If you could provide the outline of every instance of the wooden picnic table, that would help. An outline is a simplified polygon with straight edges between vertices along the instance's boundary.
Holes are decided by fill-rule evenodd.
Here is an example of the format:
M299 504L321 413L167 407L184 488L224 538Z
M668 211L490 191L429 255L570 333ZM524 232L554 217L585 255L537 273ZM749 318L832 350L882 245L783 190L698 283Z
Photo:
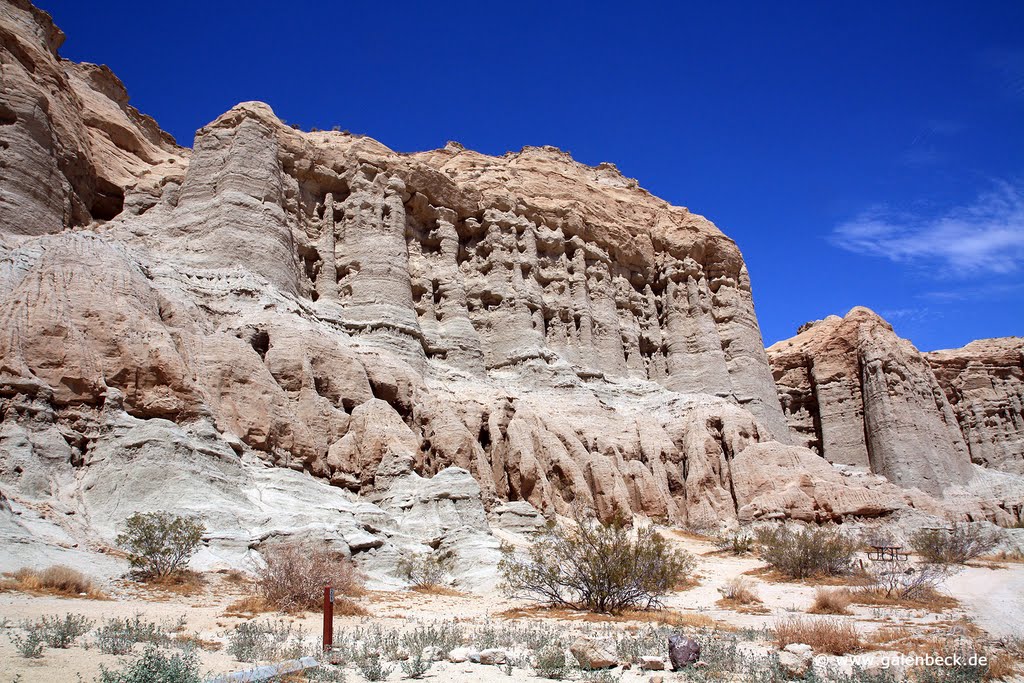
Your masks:
M893 545L872 545L867 554L869 559L876 562L902 562L909 560L909 554L901 552L903 546Z

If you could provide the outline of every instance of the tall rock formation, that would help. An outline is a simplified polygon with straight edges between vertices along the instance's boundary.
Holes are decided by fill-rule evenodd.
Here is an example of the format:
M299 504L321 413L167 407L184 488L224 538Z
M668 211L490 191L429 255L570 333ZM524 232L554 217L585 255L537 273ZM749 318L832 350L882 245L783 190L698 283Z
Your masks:
M1024 337L977 340L960 349L936 351L924 354L956 415L973 463L1016 474L1024 474Z
M131 107L124 87L107 67L63 61L56 54L65 37L48 16L25 0L6 0L0 4L0 68L2 72L2 95L0 102L0 163L4 175L0 190L0 239L8 243L13 236L37 236L87 224L94 219L105 220L117 215L123 208L125 188L155 165L174 163L187 154L152 120Z
M871 310L857 306L843 318L833 316L804 326L796 337L776 343L768 351L782 403L792 429L799 435L804 445L819 452L828 462L867 469L905 487L915 487L938 496L949 486L967 484L973 476L967 447L952 408L929 365L911 343L897 336L890 325Z
M73 535L102 515L95 531L108 540L117 517L167 500L111 486L116 505L96 499L96 473L111 471L126 482L138 453L170 469L187 462L198 487L223 501L261 481L260 505L294 501L298 474L315 477L323 501L355 497L399 509L412 483L454 468L474 476L484 505L565 514L582 504L604 517L637 514L669 523L698 525L785 516L813 520L884 515L909 507L946 512L934 499L891 482L939 493L949 481L971 479L971 464L948 403L924 362L892 340L878 319L844 325L826 377L795 361L793 387L814 375L815 392L783 392L790 418L825 396L823 420L794 425L832 461L866 466L885 476L847 476L792 440L755 317L749 276L737 246L708 220L650 195L608 163L589 168L553 147L531 147L495 158L450 143L440 150L402 155L369 138L338 132L302 132L285 125L262 102L241 103L197 132L193 150L181 148L129 104L123 87L106 68L59 59L60 33L46 14L21 1L0 3L3 87L0 100L0 482L3 498L36 510L76 510L50 520ZM966 492L956 514L981 518L1014 515ZM255 460L294 471L286 496L250 467ZM355 552L376 550L353 529L345 543ZM216 532L239 543L235 526ZM808 342L802 357L818 355L818 344ZM852 366L839 351L857 349ZM933 449L923 456L911 438Z

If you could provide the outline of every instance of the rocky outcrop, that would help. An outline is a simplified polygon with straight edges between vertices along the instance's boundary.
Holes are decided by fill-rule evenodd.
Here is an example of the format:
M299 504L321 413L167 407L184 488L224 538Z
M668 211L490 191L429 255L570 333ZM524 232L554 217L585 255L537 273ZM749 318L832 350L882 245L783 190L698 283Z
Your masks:
M792 428L806 446L817 451L830 463L856 467L883 475L900 486L917 488L938 496L949 486L965 484L973 477L968 450L951 406L927 362L909 341L899 338L888 323L867 308L856 307L843 318L832 316L802 328L797 336L771 346L768 351L783 407Z
M255 546L275 533L275 514L288 522L296 493L267 488L263 475L313 483L322 507L313 528L337 509L348 519L333 540L391 562L399 547L360 523L426 537L427 545L476 548L477 558L494 556L493 538L459 532L493 522L525 532L546 518L588 506L604 519L637 514L666 523L708 526L726 519L787 516L820 520L885 515L911 507L934 510L935 500L874 478L854 480L791 440L755 317L748 273L736 245L708 220L650 195L607 163L592 168L549 146L489 158L452 143L440 150L402 155L369 138L338 132L303 132L284 125L264 103L241 103L197 132L193 150L180 148L129 104L123 88L107 69L59 59L60 34L46 15L22 1L0 5L4 89L0 104L0 157L6 170L0 189L0 484L11 504L40 511L39 529L68 522L51 504L61 499L81 514L69 529L107 541L125 510L184 505L206 515L264 515L265 524L225 522L224 533ZM837 431L796 424L834 462L868 465L894 482L938 493L948 481L969 479L968 447L942 430L955 422L940 389L927 409L928 383L866 325L856 373L835 354L835 414L866 413ZM882 434L913 435L937 450L926 459L905 445L864 440L865 423ZM904 380L927 421L913 424L891 388ZM964 488L958 513L992 517L995 513ZM798 392L783 395L791 418L816 400ZM842 407L844 390L874 399ZM178 485L156 487L157 466ZM142 492L122 504L120 486ZM185 481L205 482L188 493Z
M1017 474L1024 474L1024 337L976 340L961 349L936 351L924 354L947 398L958 421L973 463Z
M5 243L14 237L46 235L117 215L123 208L125 189L155 166L180 164L188 154L151 120L130 106L124 86L106 67L68 62L56 54L65 37L48 15L23 0L9 0L0 5L0 67L3 75L0 102L0 162L4 179L0 187L0 223Z
M584 503L603 516L638 513L668 521L712 520L736 514L738 504L729 490L729 461L750 444L789 438L761 343L746 269L736 246L708 220L649 195L609 164L588 168L553 148L531 148L499 158L476 154L454 143L435 151L403 156L369 139L342 133L304 133L283 124L264 103L242 103L197 133L193 152L178 148L127 104L125 91L105 69L58 59L59 34L46 15L20 3L4 10L9 54L25 91L44 73L72 95L43 107L52 145L74 142L85 178L102 177L125 195L115 211L93 212L88 182L66 174L62 203L85 207L52 215L45 228L25 230L4 223L8 249L0 274L0 350L8 420L26 419L19 411L28 399L44 401L60 424L66 411L102 407L114 391L134 419L210 420L226 439L274 464L308 472L361 495L381 496L410 472L429 477L452 465L472 472L487 503L523 501L550 516ZM89 442L88 436L62 424L75 449ZM29 215L44 211L23 196L10 196ZM36 70L14 58L31 51Z

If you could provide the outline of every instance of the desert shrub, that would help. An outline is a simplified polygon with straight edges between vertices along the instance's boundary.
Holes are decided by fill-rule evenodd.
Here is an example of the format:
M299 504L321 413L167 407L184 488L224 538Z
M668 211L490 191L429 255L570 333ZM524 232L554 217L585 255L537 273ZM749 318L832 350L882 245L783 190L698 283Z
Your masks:
M418 679L423 677L430 668L432 663L431 659L423 655L422 649L411 653L408 659L402 662L400 666L406 677L412 679Z
M830 576L850 573L858 545L856 541L837 529L830 527L780 525L758 529L756 537L761 557L778 571L793 579L801 579L823 575Z
M123 655L131 651L134 643L145 643L161 646L171 642L171 638L166 629L157 623L143 620L141 615L137 614L131 618L114 618L106 620L96 632L95 637L95 642L99 650L107 654Z
M372 683L384 680L391 674L393 668L384 662L379 652L371 650L365 646L354 660L357 669L364 678Z
M953 564L962 564L994 550L1001 541L1000 531L986 529L982 526L963 523L953 525L951 529L920 529L911 537L910 544L917 554L927 563Z
M23 627L30 632L38 632L48 648L66 649L74 645L77 640L92 628L93 622L83 615L75 614L68 614L63 617L52 616L44 616L35 622L24 622Z
M749 530L745 529L735 529L737 530L728 531L717 537L716 541L716 545L719 549L735 555L740 555L752 552L754 550L756 543L755 535Z
M846 589L830 589L819 587L816 591L814 603L808 611L809 613L816 614L844 615L849 614L849 607L852 601L850 591Z
M725 584L719 591L725 600L731 602L743 605L747 605L761 602L750 580L741 576L733 579Z
M92 579L77 570L61 565L53 565L42 570L38 570L26 568L20 569L13 573L10 586L25 591L32 591L50 593L69 596L84 596L94 599L103 599L105 596Z
M357 594L361 589L361 578L353 563L348 558L324 548L297 542L290 542L261 549L265 565L256 569L254 587L258 595L264 598L269 605L287 612L322 609L323 589L327 586L332 586L336 593L335 612L356 613L360 611L355 604L337 597Z
M790 644L801 643L809 645L817 652L838 655L842 655L860 650L862 646L860 637L853 623L834 619L810 619L797 617L778 620L774 626L776 645L781 649Z
M294 658L302 655L304 647L304 634L301 627L297 628L281 620L275 622L268 620L262 622L252 621L238 624L228 637L227 652L241 662L253 662L273 660L281 658Z
M701 644L701 661L707 663L709 671L730 672L741 671L746 668L750 668L744 660L743 654L739 648L739 637L735 634L712 631L705 631L694 636ZM668 634L664 633L662 637L663 648L665 647ZM663 650L657 654L664 654ZM763 635L758 633L757 637Z
M42 657L45 641L41 629L29 627L25 635L17 634L9 634L9 637L17 652L21 657L29 659L37 659Z
M266 683L345 683L345 674L343 669L322 665L314 668L307 669L301 672L276 676L266 679Z
M927 653L938 657L949 658L941 665L927 664L913 668L909 673L912 679L918 683L980 683L992 678L989 667L988 654L984 649L969 639L957 638L941 643L937 643L938 647Z
M666 637L664 628L656 628L648 626L645 630L632 633L619 634L616 639L616 653L619 660L626 663L635 664L644 656L664 656Z
M567 662L564 649L556 645L550 645L543 648L535 654L532 665L535 673L538 677L556 680L566 679L570 676L571 668Z
M594 671L586 671L582 679L583 683L620 683L622 679L622 674L618 674L608 670L596 670Z
M861 598L875 596L876 600L883 598L895 601L912 601L929 602L937 595L937 589L950 574L954 573L948 565L932 564L912 565L909 561L896 559L872 563L864 577L866 584Z
M404 632L401 637L401 642L408 652L413 653L422 652L428 647L433 648L440 654L446 654L463 643L465 636L463 629L457 622L446 620L439 623L432 623L424 625L419 625L412 629Z
M124 529L116 540L117 544L128 552L128 558L131 565L140 576L158 578L167 577L185 566L190 558L198 549L205 526L199 521L165 512L137 513L126 519Z
M198 655L192 649L171 653L167 653L151 645L138 657L123 664L120 669L110 670L101 665L100 677L96 680L100 683L200 683L202 678L200 673Z
M455 555L449 552L431 552L427 553L408 553L399 560L398 565L399 574L408 581L414 588L428 588L447 584L455 565Z
M661 605L661 599L686 577L695 565L692 556L669 546L668 542L652 528L637 529L634 536L621 522L603 524L579 518L573 527L552 525L535 540L525 559L508 552L499 564L505 591L511 596L539 600L546 603L606 613L614 613L633 607L648 609Z

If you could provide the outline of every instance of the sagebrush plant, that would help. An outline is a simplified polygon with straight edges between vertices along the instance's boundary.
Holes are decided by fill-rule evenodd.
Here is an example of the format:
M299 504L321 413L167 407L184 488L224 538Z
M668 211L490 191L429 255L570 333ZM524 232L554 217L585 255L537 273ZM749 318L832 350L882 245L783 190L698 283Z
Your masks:
M455 566L456 558L453 553L445 551L437 551L422 553L406 553L398 562L397 566L399 574L414 588L428 588L446 585L450 582L452 572Z
M198 520L165 512L137 513L125 520L123 531L116 537L116 544L127 551L130 564L139 575L145 578L161 578L169 576L183 568L198 549L205 531L205 525Z
M386 664L378 652L370 650L364 647L358 654L354 662L361 675L368 681L375 683L386 679L393 672L393 667Z
M192 649L170 653L161 650L151 644L136 658L124 662L120 668L111 670L102 665L97 683L201 683L202 679L197 652Z
M534 656L532 664L535 673L538 677L556 680L568 679L571 673L571 668L567 662L564 649L556 645L550 645L539 650Z
M63 617L52 616L44 616L35 622L25 622L22 626L29 632L36 631L40 634L47 647L58 649L66 649L72 647L78 639L89 631L92 627L94 622L80 614L67 614Z
M412 679L420 679L425 675L432 665L432 660L424 655L422 650L413 651L407 659L400 664L401 668L406 677Z
M305 653L305 636L301 627L296 627L282 620L275 621L267 620L262 622L254 621L241 623L229 634L227 652L241 662L271 661L281 658L295 658Z
M498 565L505 592L511 596L536 600L549 604L606 613L616 613L629 608L651 609L660 606L662 598L684 580L694 567L694 559L688 553L675 549L651 526L632 531L620 520L602 523L578 515L574 525L551 525L537 537L525 558L507 552Z
M411 653L422 652L427 648L434 648L439 657L445 655L451 650L461 645L465 637L464 631L460 625L452 621L443 621L443 622L417 626L410 630L404 632L401 637L401 644Z
M42 657L45 644L43 634L39 628L28 628L25 635L10 633L9 637L16 650L21 657L29 659L37 659Z
M936 643L937 647L931 654L949 659L949 664L941 666L917 666L910 673L910 677L918 683L980 683L991 679L988 660L989 654L981 647L968 639L955 638L946 642Z
M756 544L756 539L754 533L748 529L735 529L724 533L717 537L715 542L717 547L721 550L736 555L740 555L752 552L755 548Z
M291 612L322 609L324 587L332 586L336 594L335 612L359 613L358 607L349 600L346 606L344 596L356 595L361 591L362 578L351 560L338 553L322 547L300 542L291 542L260 548L265 565L255 568L254 590L272 606L282 611Z
M154 622L144 620L140 613L130 618L113 618L105 621L95 634L95 643L99 650L107 654L123 655L131 651L134 644L139 643L146 643L159 646L168 645L172 639L166 628Z
M763 527L756 532L756 540L762 559L781 573L793 579L803 579L815 576L831 576L847 574L851 572L855 555L859 547L858 541L836 528L826 526L820 527L785 524L772 527Z
M631 633L616 634L616 654L620 661L631 664L638 663L643 656L662 656L665 650L666 638L665 629L648 626L644 630Z
M920 529L911 536L910 545L924 562L942 564L962 564L993 551L1000 543L1003 537L1000 531L987 529L978 524L958 523L947 529Z

